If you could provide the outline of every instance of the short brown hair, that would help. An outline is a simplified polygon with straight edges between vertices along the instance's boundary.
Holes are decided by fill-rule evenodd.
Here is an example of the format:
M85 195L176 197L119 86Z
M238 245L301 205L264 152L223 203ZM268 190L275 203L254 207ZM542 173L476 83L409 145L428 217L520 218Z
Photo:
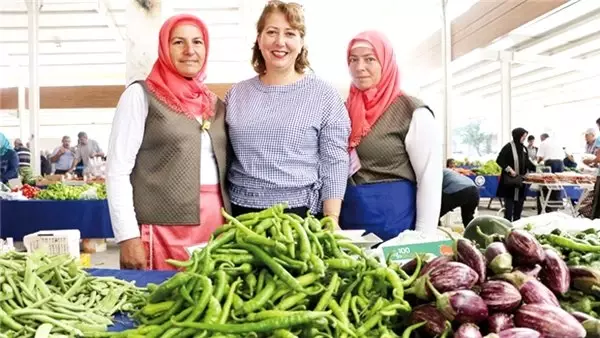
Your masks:
M292 28L298 30L302 39L304 39L306 31L304 16L303 11L301 6L295 3L288 3L278 0L271 0L264 8L257 23L257 36L261 34L265 27L266 20L269 15L275 13L282 13L286 18ZM265 60L259 48L257 39L253 45L252 65L255 71L259 74L264 74L266 71L266 67ZM305 69L309 67L308 54L306 46L303 46L295 62L294 68L297 73L304 73Z

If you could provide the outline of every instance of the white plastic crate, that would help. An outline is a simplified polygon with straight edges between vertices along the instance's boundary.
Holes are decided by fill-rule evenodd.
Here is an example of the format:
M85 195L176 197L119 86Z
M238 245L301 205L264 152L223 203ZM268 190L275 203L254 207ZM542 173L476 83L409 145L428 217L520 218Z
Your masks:
M29 253L33 252L37 250L42 250L47 253L53 255L68 254L77 259L80 257L80 248L79 244L81 235L79 230L74 229L70 230L55 230L41 231L31 234L25 236L23 240L25 247Z

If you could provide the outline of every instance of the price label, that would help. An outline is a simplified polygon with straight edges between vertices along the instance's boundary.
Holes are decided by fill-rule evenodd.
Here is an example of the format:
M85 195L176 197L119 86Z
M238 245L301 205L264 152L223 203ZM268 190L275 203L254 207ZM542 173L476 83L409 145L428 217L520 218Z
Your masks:
M383 254L386 261L388 260L399 263L404 263L414 258L418 254L436 257L442 255L452 255L453 253L452 247L453 243L450 239L449 240L441 241L422 243L408 244L404 245L388 246L382 248Z

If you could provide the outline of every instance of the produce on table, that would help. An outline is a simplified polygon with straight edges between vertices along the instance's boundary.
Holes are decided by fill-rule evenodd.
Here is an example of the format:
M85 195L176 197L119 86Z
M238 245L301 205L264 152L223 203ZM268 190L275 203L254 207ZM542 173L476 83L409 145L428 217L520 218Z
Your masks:
M489 263L489 267L493 273L498 274L512 271L513 268L512 263L512 255L508 251L504 243L500 242L494 242L487 246L485 253L485 258Z
M482 165L477 168L473 169L473 171L479 175L492 176L496 176L501 174L502 170L502 168L497 164L495 160L489 160Z
M487 306L489 310L494 312L509 313L516 309L520 304L522 300L522 297L518 289L508 282L497 280L490 280L481 285L479 294Z
M547 304L531 303L522 306L515 312L515 325L518 327L526 327L536 329L545 337L552 338L586 337L586 330L574 317L559 307Z
M23 196L29 199L32 199L36 197L40 190L39 188L32 186L28 184L25 184L21 186L22 187L12 189L13 192L21 192Z
M510 229L502 236L485 234L481 231L474 231L482 243L489 243L477 250L462 238L454 239L453 256L439 257L425 264L420 275L405 293L414 310L409 319L410 324L429 318L429 322L417 330L421 337L440 337L444 334L451 336L445 329L446 322L450 322L455 337L476 337L483 336L487 338L558 337L567 338L578 337L592 336L600 326L600 322L590 315L583 320L575 317L575 309L565 307L559 301L573 296L575 292L567 287L570 282L584 284L589 290L600 286L600 278L590 273L589 268L580 271L581 267L566 268L564 261L558 253L542 246L534 236L525 230ZM587 299L578 303L578 311L585 312L598 304ZM486 277L483 283L476 269L481 269L482 264L487 266ZM415 263L409 262L402 267L412 267ZM503 259L500 265L499 257Z
M38 252L30 254L11 251L0 256L0 282L2 290L0 294L0 337L26 338L31 337L59 337L59 333L67 337L100 337L106 334L107 327L113 324L112 317L116 312L135 312L145 304L144 289L138 288L133 284L110 277L94 277L79 268L72 257L66 255L50 256Z
M470 323L465 323L460 326L454 334L454 338L482 338L482 335L477 325Z
M152 291L148 298L148 304L133 316L142 324L138 328L122 333L122 337L140 335L146 337L189 337L193 336L262 337L278 336L283 337L397 337L402 334L407 337L427 323L423 320L413 325L402 320L410 314L412 308L404 298L404 291L416 278L422 266L419 260L412 277L383 266L349 241L333 232L334 224L330 218L319 220L311 216L304 218L284 213L284 205L278 205L268 209L234 218L223 212L228 223L216 231L206 247L194 252L188 262L168 261L183 270L158 286L148 286Z
M501 240L509 233L512 228L512 223L503 218L495 216L479 216L471 221L467 226L463 234L464 238L474 241L480 248L487 248L489 244L497 240Z
M19 175L21 179L22 184L34 184L35 182L34 174L33 173L33 169L29 166L19 167Z
M514 328L514 323L513 316L502 312L498 312L493 314L488 317L488 331L491 333L499 333L509 329Z
M78 186L71 186L60 183L55 183L50 185L38 192L36 199L43 200L79 200L85 198L85 193L91 189L95 189L96 193L95 194L96 199L102 200L106 199L106 188L104 183L95 183Z

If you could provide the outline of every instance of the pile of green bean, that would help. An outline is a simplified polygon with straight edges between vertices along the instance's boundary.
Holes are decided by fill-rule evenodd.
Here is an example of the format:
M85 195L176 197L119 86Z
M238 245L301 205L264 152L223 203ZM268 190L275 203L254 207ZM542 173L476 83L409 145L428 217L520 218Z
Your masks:
M399 275L395 270L385 267L347 239L334 233L335 222L328 218L320 220L310 216L303 218L285 212L282 204L260 212L242 215L236 218L222 212L228 223L216 231L206 247L194 252L189 261L169 261L183 269L161 285L149 285L148 304L133 316L141 323L136 329L121 333L122 337L309 337L399 337L396 333L404 327L403 316L411 312L411 306L404 299L404 288L411 284L416 276Z
M144 289L137 288L134 284L111 277L93 277L79 267L75 259L67 255L50 256L39 252L30 254L11 251L0 256L0 338L9 337L22 338L33 337L37 338L54 337L95 337L105 334L108 326L112 325L112 315L117 312L135 312L145 305L147 294Z

